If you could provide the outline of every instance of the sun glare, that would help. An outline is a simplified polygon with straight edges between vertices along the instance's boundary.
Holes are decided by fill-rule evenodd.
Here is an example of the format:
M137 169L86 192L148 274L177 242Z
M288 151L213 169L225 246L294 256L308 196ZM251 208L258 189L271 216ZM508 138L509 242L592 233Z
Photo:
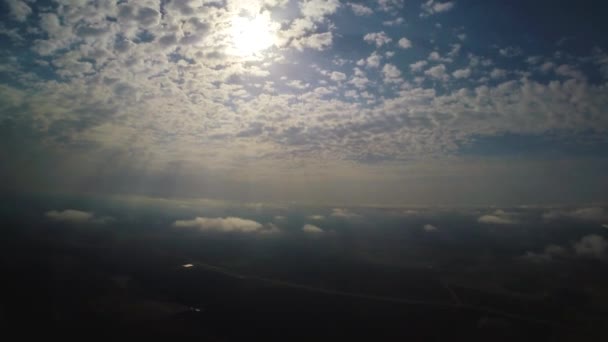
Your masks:
M232 22L231 33L236 54L243 56L249 56L254 55L272 46L275 42L275 30L268 15L259 15L253 18L248 18L239 16L234 18Z

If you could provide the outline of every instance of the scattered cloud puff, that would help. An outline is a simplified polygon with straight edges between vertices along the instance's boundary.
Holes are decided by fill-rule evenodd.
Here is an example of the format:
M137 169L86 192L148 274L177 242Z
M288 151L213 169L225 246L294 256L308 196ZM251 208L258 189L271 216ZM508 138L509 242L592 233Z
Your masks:
M379 9L385 12L393 12L398 9L402 8L404 5L404 0L377 0Z
M430 224L426 224L423 226L423 230L426 232L435 232L439 229L435 226Z
M29 5L25 1L21 0L5 0L9 8L9 11L13 18L14 19L21 22L25 21L32 12L32 10Z
M407 49L412 47L412 44L410 40L404 37L398 40L398 46L403 49Z
M173 223L173 227L180 228L194 228L203 231L233 232L252 233L275 233L278 229L276 226L272 225L265 226L258 222L252 220L235 217L215 218L197 217L191 220L178 220Z
M353 218L360 217L360 215L350 211L347 209L337 208L333 208L332 211L331 216L333 217L346 218Z
M428 62L424 60L421 60L414 63L410 64L410 68L412 72L418 72L422 71L427 64L428 64Z
M435 80L446 81L449 79L449 75L446 73L447 69L445 65L444 64L441 64L434 66L425 71L424 74Z
M514 47L510 46L508 47L499 49L499 52L501 56L509 58L515 57L519 56L523 54L523 51L518 47Z
M603 237L599 235L594 234L585 236L579 241L574 243L573 247L575 252L578 256L590 258L603 259L606 257L606 252L608 249L608 241Z
M420 5L423 12L419 15L422 17L427 17L435 14L449 11L453 9L455 5L455 1L450 1L442 2L433 0L429 0Z
M608 221L608 212L605 208L599 207L590 207L586 208L580 208L572 210L553 210L543 213L542 218L545 221L551 221L566 218L574 219L597 222L603 222Z
M382 71L382 72L384 76L385 82L399 82L400 80L401 72L395 65L388 63L383 66Z
M94 217L94 213L71 209L66 209L68 210L58 211L54 210L46 212L45 216L50 219L57 221L77 223L82 223L91 221Z
M472 72L470 68L462 68L464 69L459 69L453 72L452 75L454 78L458 79L462 79L469 78Z
M316 20L320 20L324 17L333 14L340 6L339 0L311 0L307 1L300 2L301 13L306 17L312 18Z
M389 27L393 26L397 26L402 24L405 22L404 18L400 17L390 20L383 21L383 26L389 26Z
M582 237L580 240L576 241L569 247L564 247L552 244L546 247L542 253L527 252L523 257L531 261L538 262L548 262L560 258L574 257L579 258L605 260L608 258L608 241L602 236L595 234L591 234Z
M307 219L314 220L323 220L326 218L322 215L311 215L307 217L309 218Z
M508 225L517 224L518 222L514 214L508 213L502 210L496 210L491 214L483 215L479 217L477 221L480 223L485 224Z
M316 235L324 233L324 230L317 226L309 224L305 224L302 228L302 231L309 234Z
M348 3L348 4L355 15L360 16L368 16L372 14L373 14L373 10L365 5L354 3L350 2L352 3Z
M376 47L380 47L391 42L393 40L383 31L380 32L368 33L363 38L365 42L376 45Z
M109 216L97 217L94 213L72 209L68 209L62 211L52 210L45 213L46 217L52 220L60 222L75 223L84 223L103 224L112 222L115 219Z
M563 257L567 255L568 251L564 248L560 246L551 244L547 246L542 253L528 252L523 256L526 259L533 262L547 262L552 260L557 257Z

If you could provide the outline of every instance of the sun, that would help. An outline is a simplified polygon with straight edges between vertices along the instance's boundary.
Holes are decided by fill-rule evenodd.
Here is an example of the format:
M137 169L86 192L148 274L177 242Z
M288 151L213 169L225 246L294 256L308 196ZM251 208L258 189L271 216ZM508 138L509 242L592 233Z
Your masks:
M233 18L231 29L231 33L235 54L242 56L251 56L259 53L275 44L276 38L276 28L267 12L251 18L239 16Z

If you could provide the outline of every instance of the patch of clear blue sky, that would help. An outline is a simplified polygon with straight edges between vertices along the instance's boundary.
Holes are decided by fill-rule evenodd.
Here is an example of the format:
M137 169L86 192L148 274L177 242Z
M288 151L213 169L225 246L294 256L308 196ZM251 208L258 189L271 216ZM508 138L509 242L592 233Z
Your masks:
M604 136L591 132L582 132L577 134L573 134L566 136L555 134L534 135L506 134L494 136L474 136L470 142L462 146L458 153L463 156L502 157L528 157L551 158L574 157L600 157L604 158L608 157L608 138Z

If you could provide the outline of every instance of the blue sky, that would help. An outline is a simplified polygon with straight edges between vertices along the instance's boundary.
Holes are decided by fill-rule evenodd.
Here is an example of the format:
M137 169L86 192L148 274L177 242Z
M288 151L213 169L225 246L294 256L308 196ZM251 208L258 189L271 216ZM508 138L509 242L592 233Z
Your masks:
M387 0L352 2L334 0L116 1L50 1L4 0L0 16L0 120L4 189L24 191L115 193L175 197L205 197L236 200L391 204L442 203L605 202L608 184L605 176L608 117L608 43L606 21L601 17L607 6L589 1L415 1Z

